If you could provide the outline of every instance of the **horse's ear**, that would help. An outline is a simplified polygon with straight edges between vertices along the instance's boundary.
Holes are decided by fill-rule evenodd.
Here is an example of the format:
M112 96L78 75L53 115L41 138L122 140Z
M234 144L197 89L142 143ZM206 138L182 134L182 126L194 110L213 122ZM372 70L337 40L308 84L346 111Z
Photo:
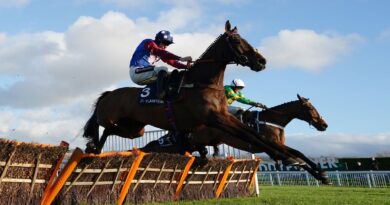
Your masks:
M225 32L229 33L231 29L231 25L229 20L227 20L225 24Z
M298 93L297 96L300 101L304 101L300 95Z
M306 102L310 100L307 98L301 97L298 93L297 95L298 99L302 102Z
M238 33L238 30L236 26L235 26L232 31L234 33Z

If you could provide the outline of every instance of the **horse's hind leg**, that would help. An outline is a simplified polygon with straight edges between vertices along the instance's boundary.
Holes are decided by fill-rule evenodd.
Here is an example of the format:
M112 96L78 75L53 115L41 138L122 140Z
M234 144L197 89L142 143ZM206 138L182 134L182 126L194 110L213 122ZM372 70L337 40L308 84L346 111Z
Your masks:
M111 133L110 132L110 128L105 128L101 137L99 141L99 139L94 140L94 144L88 143L86 147L85 152L88 153L100 154L103 147L107 138Z
M103 149L105 143L109 135L112 135L111 128L107 128L105 129L104 129L103 133L99 141L99 142L96 147L96 153L99 154L100 154L102 149Z
M100 136L100 140L98 139L94 139L94 146L88 145L85 151L88 153L92 153L99 154L103 148L108 136L112 135L116 135L121 137L133 139L144 135L144 126L139 123L133 123L132 126L127 127L122 124L111 127L105 128L101 137Z
M126 138L132 139L140 137L144 135L144 128L145 124L135 121L133 121L129 119L122 119L124 120L120 120L116 125L114 131L113 129L113 134L116 135Z

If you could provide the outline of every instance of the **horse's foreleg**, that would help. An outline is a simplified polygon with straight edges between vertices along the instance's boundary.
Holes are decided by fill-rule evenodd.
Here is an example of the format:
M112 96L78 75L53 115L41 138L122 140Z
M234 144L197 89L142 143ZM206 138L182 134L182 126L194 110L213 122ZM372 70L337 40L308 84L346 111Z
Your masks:
M299 151L288 146L286 146L286 149L291 153L297 157L303 160L307 165L300 166L311 174L317 179L322 181L322 183L326 184L330 184L329 178L326 172L324 171L318 166L308 158L302 153Z
M285 146L287 150L291 153L296 157L301 159L302 160L311 167L317 171L320 172L322 171L320 167L319 167L313 162L302 153L299 151L288 146Z
M276 157L281 159L285 161L293 162L295 163L296 161L290 157L285 154L284 146L274 143L266 141L265 136L260 135L243 124L231 115L225 115L217 113L212 113L209 117L206 122L207 126L215 128L220 130L230 135L231 137L240 138L245 141L249 142L248 145L250 146L248 150L253 150L250 152L254 153L253 149L254 150L264 150L268 154ZM221 140L223 137L221 135Z
M306 165L301 166L302 168L308 172L315 178L318 180L319 180L324 184L328 185L332 184L329 179L327 175L325 174L324 176L323 174L318 172L311 167L306 164Z
M291 153L297 157L301 159L305 162L306 162L308 166L320 175L320 180L324 182L324 180L328 182L329 184L328 177L327 173L323 170L316 164L308 158L302 153L299 151L288 146L286 146L286 149ZM302 167L304 167L303 165Z

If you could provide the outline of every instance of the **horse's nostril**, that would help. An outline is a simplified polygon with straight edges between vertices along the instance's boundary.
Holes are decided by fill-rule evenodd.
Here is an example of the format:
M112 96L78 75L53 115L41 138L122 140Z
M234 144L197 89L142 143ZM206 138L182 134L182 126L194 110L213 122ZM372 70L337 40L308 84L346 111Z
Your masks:
M259 62L259 63L265 66L266 62L267 61L262 59L257 61Z

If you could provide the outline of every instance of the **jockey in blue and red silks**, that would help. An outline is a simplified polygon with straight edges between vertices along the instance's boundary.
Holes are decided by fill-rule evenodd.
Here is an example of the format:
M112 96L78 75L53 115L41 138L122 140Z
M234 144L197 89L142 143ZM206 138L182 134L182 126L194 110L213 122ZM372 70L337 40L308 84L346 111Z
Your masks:
M157 94L161 99L165 93L163 86L165 79L168 75L168 68L164 66L155 66L154 64L161 59L164 62L178 69L186 69L187 65L181 63L178 61L192 61L192 56L180 57L175 55L165 50L169 45L173 43L173 38L169 31L163 30L157 33L154 40L150 39L146 39L141 42L136 49L132 57L129 65L130 69L129 73L131 78L133 82L139 85L146 85L156 81L157 79Z

